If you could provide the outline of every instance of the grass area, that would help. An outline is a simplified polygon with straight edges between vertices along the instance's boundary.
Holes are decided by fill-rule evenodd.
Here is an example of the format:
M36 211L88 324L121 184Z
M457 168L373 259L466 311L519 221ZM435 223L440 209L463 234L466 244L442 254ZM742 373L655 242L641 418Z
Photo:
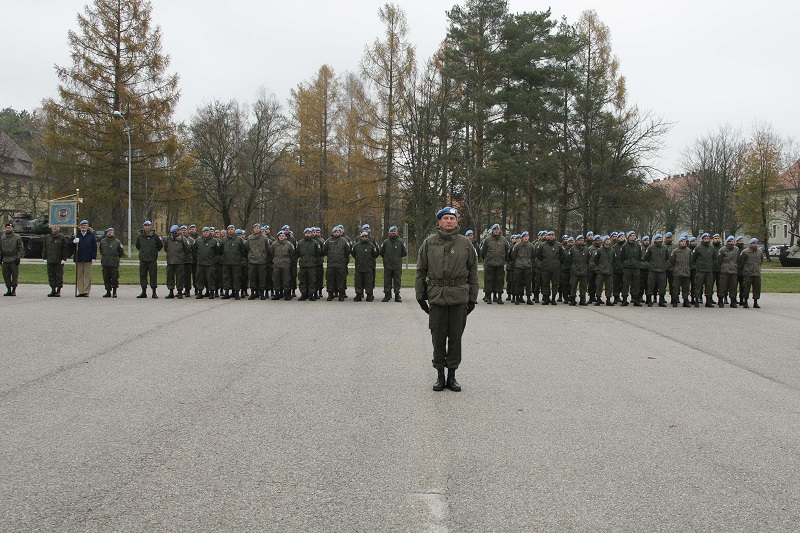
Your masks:
M795 272L768 272L762 274L762 291L780 293L800 293L800 268ZM24 283L48 285L46 265L42 264L20 264L20 282ZM139 274L138 263L120 266L120 285L139 285ZM402 287L414 287L415 269L409 270L403 270ZM74 285L75 267L72 262L65 265L64 277L67 284ZM384 278L382 269L377 269L376 292L382 292ZM94 283L102 283L102 274L98 263L95 263L93 278ZM158 273L160 284L164 284L166 279L166 266L159 266ZM352 286L353 269L350 267L348 279ZM479 273L479 278L482 283L482 274Z

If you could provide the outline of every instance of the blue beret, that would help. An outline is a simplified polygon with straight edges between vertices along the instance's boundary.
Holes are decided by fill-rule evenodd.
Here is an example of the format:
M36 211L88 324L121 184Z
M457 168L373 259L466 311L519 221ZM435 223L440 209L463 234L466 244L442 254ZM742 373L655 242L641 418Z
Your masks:
M649 241L650 239L650 237L646 235L641 238L642 241Z
M673 233L671 232L667 232L665 236L666 238L670 238L673 237Z
M269 225L265 225L261 227L265 229L270 229L270 226Z
M521 235L522 236L530 235L528 234L530 233L526 230L527 231L523 231Z
M244 234L246 232L242 229L236 229L235 232L235 234L240 235L240 234Z
M89 221L85 219L80 221L79 225L87 224L88 226L89 222Z
M569 237L567 240L567 242L575 242L575 239L573 237Z
M553 236L555 235L554 231L551 230L547 232L547 234L548 236L553 235Z
M171 225L170 231L171 233L178 232L179 230L179 226L177 225L173 225L172 227Z
M360 237L368 237L369 235L369 233L365 231L363 231L362 233L361 231Z
M618 234L618 232L614 231L610 234L610 237L616 237Z
M439 220L445 215L452 215L458 217L458 212L455 208L451 207L445 207L436 213L436 217L438 221Z
M756 244L758 243L758 239L756 238L751 238L749 242L751 244Z
M660 234L655 234L654 238L653 238L654 240L663 239L662 235Z
M611 239L611 236L607 235L604 235L602 238L603 242L604 242Z
M711 237L715 238L719 238L720 236L720 234L716 233Z
M331 233L340 232L343 230L338 226L335 226L331 231L333 232Z
M106 231L106 233L111 232L115 232L114 228L113 227L109 227Z
M583 235L578 235L575 239L575 241L577 241L585 238L584 237Z
M587 239L589 237L591 237L595 234L591 230L587 232L586 235Z
M473 229L472 231L471 229L466 231L465 236L473 235L474 234Z
M389 229L390 233L392 231L398 231L398 230L397 226L391 226ZM472 231L468 232L471 233L471 232Z
M499 224L495 223L495 224L491 226L490 231L494 231L494 229L498 229L500 228Z
M538 233L539 236L544 235L547 233L545 230L540 230Z
M682 233L679 239L679 242L686 240L687 240L687 235L683 234Z
M689 242L696 242L696 240L697 240L695 236L692 236L688 238Z
M229 224L226 229L235 228L235 225L231 224Z
M183 229L188 229L186 225L181 225L180 227L181 231Z
M260 229L260 224L258 223L254 223L252 227L254 228L259 227Z
M701 239L703 238L710 237L709 233L705 232L701 235Z
M143 225L151 225L153 224L152 221L146 220Z
M563 234L561 240L564 240L569 238L569 236L565 234L564 236Z
M285 231L281 230L279 231L278 231L277 235L285 235Z
M287 225L283 225L281 229L281 230L285 230L290 228L288 224Z
M210 231L211 231L211 228L207 226L204 226L201 231L203 232Z
M190 224L192 225L189 225L188 229L196 228L196 225L194 224Z
M593 240L601 240L602 238L602 236L598 234L599 235L594 235Z
M633 235L635 235L635 231L631 230L626 233L626 237L628 238Z
M742 236L736 236L736 240L739 241L743 241L744 237Z
M364 229L369 229L370 227L370 225L368 224L363 224L361 229L363 230Z
M726 237L726 243L729 242L733 242L735 240L733 235Z

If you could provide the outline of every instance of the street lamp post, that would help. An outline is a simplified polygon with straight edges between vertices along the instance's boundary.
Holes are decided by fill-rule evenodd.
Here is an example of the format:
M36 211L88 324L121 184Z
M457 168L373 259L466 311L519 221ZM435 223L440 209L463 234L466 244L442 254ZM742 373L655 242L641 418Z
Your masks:
M127 227L127 236L128 240L127 244L128 250L128 258L131 258L132 247L131 245L132 239L131 235L132 231L132 199L131 195L132 187L132 155L130 130L126 118L119 110L113 111L113 115L122 118L125 124L128 141L128 196Z

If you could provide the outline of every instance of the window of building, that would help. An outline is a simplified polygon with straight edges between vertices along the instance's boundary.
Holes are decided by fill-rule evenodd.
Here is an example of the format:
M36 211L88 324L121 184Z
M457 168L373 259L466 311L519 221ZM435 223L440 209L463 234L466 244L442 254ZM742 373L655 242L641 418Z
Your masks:
M788 224L784 224L783 227L783 237L784 239L788 238Z
M775 238L777 233L777 224L773 224L772 227L772 237Z

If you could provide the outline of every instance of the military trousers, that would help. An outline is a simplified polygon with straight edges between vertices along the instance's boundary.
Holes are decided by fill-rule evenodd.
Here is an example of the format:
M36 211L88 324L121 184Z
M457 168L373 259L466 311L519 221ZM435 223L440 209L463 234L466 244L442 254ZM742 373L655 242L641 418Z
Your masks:
M89 294L91 290L92 261L78 261L76 264L76 289L78 294Z
M355 272L355 283L354 281L356 295L357 294L362 296L365 290L368 294L372 294L374 287L374 281L372 273L373 271L369 270L364 272L358 271Z
M671 297L673 302L677 302L682 292L684 302L688 302L690 298L690 277L684 276L673 276L673 282L671 288Z
M110 291L119 287L119 266L102 266L102 272L104 284L106 291Z
M749 297L751 291L752 289L752 295L755 300L760 299L761 293L761 276L743 276L743 285L742 290L744 297L742 301L746 301Z
M462 336L467 322L467 304L444 306L430 304L429 327L431 331L433 348L433 356L432 363L434 368L438 369L449 368L454 370L459 367L462 356Z
M595 293L597 273L590 270L588 273L588 293L591 299L594 297Z
M588 274L572 274L570 280L571 284L569 294L570 300L574 300L577 294L581 302L586 300Z
M706 298L709 299L713 296L713 272L703 272L697 271L695 277L694 295L696 299L700 299L705 294Z
M613 284L612 282L613 289L613 295L618 298L621 297L623 282L623 272L613 272Z
M660 272L650 271L648 275L647 292L647 296L653 297L657 296L664 297L666 293L666 272Z
M315 275L316 281L315 290L322 291L324 287L324 280L325 282L324 273L324 267L322 263L315 266Z
M396 296L399 293L401 286L402 270L398 269L386 269L385 267L383 271L384 275L384 294L391 294L393 289Z
M599 301L605 287L605 292L606 300L609 302L614 294L614 288L613 283L615 275L613 274L607 274L597 273L595 284L596 289L595 298Z
M227 291L230 290L238 291L241 287L241 265L238 264L234 265L222 265L222 288Z
M625 299L629 294L633 297L638 296L640 285L640 268L623 268L621 295Z
M541 291L544 298L549 298L552 288L552 293L554 294L558 291L560 278L560 270L541 270Z
M139 266L140 285L143 290L148 286L148 275L149 277L149 283L151 288L154 289L158 287L157 276L157 267L158 269L157 261L140 261Z
M198 265L195 280L196 290L199 294L205 289L210 292L212 292L216 289L215 276L215 267L212 265Z
M184 266L181 262L180 264L167 264L166 275L167 278L166 283L168 290L173 291L176 287L181 291L183 287L183 276Z
M531 278L533 273L531 268L515 268L514 275L515 285L515 289L513 293L517 296L521 296L525 295L529 297L531 296Z
M489 294L502 293L504 289L504 265L496 266L488 266L484 265L484 288Z
M290 278L290 267L288 266L274 266L272 271L273 287L275 291L285 291L291 289Z
M18 279L19 267L15 262L2 262L2 268L3 276L6 287L17 287L18 283Z
M569 270L562 270L559 281L559 294L563 297L565 302L567 298L571 293L571 274ZM584 292L585 290L585 280L584 282Z
M307 296L313 293L317 290L317 282L316 278L317 270L317 266L309 267L301 267L299 269L299 288L302 296Z
M347 278L348 270L346 266L328 266L326 275L327 287L327 291L331 293L339 293L344 294L347 287Z
M266 264L257 264L249 263L249 288L254 291L267 290L266 280L267 273Z
M55 288L63 288L63 281L64 265L60 263L48 263L47 266L48 279L50 287Z
M515 294L516 286L515 276L516 272L515 273L516 268L511 268L506 270L506 293L509 295Z
M729 302L734 303L736 301L738 282L736 273L720 273L720 279L718 287L718 297L720 301L726 296L729 298Z

